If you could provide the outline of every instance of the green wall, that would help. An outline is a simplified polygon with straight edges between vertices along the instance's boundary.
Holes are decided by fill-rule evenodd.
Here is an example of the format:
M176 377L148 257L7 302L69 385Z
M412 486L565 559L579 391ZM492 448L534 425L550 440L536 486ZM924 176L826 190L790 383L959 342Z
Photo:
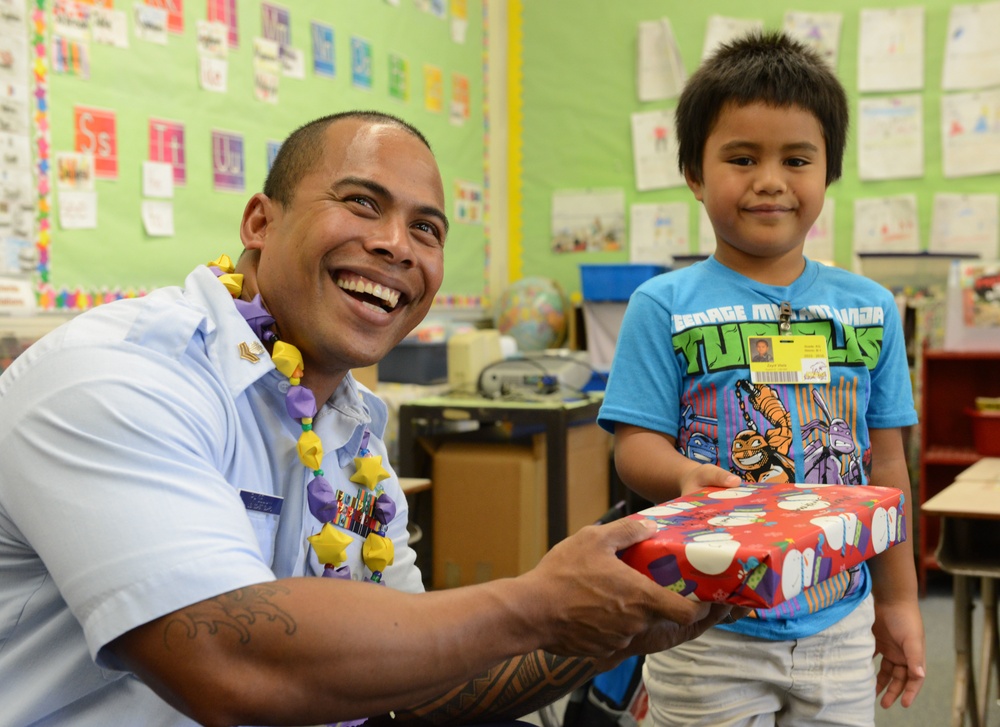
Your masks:
M399 115L425 132L438 158L445 183L447 210L452 217L455 180L484 185L483 13L481 0L467 1L468 25L464 44L452 41L450 13L442 17L422 10L411 0L394 5L382 0L299 0L273 3L291 11L291 44L305 52L305 79L281 77L277 105L255 100L252 81L252 40L262 34L261 0L238 0L239 47L228 52L228 93L213 93L199 88L195 22L206 17L208 0L189 0L183 3L185 26L182 35L170 35L166 46L135 38L132 0L115 0L114 7L128 15L129 46L126 50L90 42L90 78L48 73L52 161L60 151L73 151L73 116L75 104L114 110L117 115L119 178L115 181L97 180L98 228L91 230L61 230L58 223L58 192L53 192L53 220L49 270L54 289L148 288L181 282L192 267L225 252L235 256L241 248L237 229L246 200L262 187L266 172L266 143L280 140L301 124L323 115L352 108L375 109ZM141 163L149 158L147 124L152 116L184 123L187 149L187 185L174 188L175 236L165 238L146 237L141 224ZM483 224L454 224L449 239L443 293L479 296L485 287L486 242ZM243 134L247 188L242 192L218 192L212 188L211 133L214 128ZM334 26L336 74L332 79L313 74L310 23L314 20ZM354 34L372 44L373 86L368 90L352 85L350 47ZM468 76L471 116L460 126L449 121L452 72ZM405 102L389 95L389 53L399 54L409 61L410 95ZM425 110L423 64L431 64L442 69L444 109L439 113ZM47 16L51 24L52 2L47 3ZM451 3L433 0L447 10Z
M638 102L635 67L638 23L667 17L671 22L688 76L698 67L709 15L762 19L768 29L780 29L786 10L843 13L837 72L852 99L852 125L857 117L857 70L859 11L872 4L851 0L834 3L805 0L788 5L721 0L701 5L675 0L632 0L618 3L577 0L525 0L523 7L523 152L521 184L523 196L521 272L524 276L543 275L555 278L567 291L579 290L579 263L627 262L629 251L556 254L550 251L551 203L553 190L591 188L624 188L627 204L689 200L692 252L697 248L698 208L687 187L640 192L635 189L632 157L630 115L635 112L674 107L676 99L652 103ZM828 194L835 202L835 254L838 265L851 266L854 198L911 193L917 197L922 244L926 249L935 192L979 193L1000 191L1000 175L947 179L943 178L940 136L941 69L951 2L929 0L925 6L924 179L864 182L858 179L856 138L849 138L842 179L830 187ZM878 8L909 7L916 3L886 0Z

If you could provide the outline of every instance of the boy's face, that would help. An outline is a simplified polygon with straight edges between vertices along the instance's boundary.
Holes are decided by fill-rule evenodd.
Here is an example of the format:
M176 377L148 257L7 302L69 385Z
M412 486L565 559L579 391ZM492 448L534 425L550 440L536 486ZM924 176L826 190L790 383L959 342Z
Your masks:
M822 209L826 186L826 157L824 137L820 123L812 113L798 106L776 107L755 103L744 106L726 105L721 111L704 147L702 180L686 179L696 198L703 203L713 226L717 241L716 258L728 267L747 274L766 269L794 270L793 280L801 271L801 258L805 237ZM792 282L771 280L779 285Z

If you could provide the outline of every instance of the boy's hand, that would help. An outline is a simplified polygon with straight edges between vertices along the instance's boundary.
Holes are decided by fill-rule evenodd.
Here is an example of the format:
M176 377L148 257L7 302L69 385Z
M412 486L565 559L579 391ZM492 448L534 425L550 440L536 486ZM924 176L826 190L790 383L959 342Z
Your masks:
M880 703L883 708L889 708L898 698L903 707L910 707L921 689L926 675L926 665L924 631L918 605L915 600L888 604L875 602L876 619L872 629L876 640L876 654L882 657L877 675L876 695L881 695Z
M680 495L686 495L695 491L709 487L731 488L741 486L742 480L736 475L713 464L702 464L691 469L680 479Z

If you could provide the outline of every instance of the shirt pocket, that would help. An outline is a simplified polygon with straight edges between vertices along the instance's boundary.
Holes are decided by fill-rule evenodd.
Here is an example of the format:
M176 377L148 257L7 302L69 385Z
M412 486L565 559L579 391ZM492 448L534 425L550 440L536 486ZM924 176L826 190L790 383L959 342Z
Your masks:
M279 519L277 515L273 514L247 510L247 515L257 539L260 550L265 562L270 565L273 561L277 528Z

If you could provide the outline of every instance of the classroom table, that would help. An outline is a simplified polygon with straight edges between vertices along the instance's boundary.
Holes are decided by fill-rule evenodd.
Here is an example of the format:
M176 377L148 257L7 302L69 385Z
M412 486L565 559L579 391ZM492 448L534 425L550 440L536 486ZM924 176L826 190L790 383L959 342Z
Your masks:
M590 396L565 400L557 397L526 401L495 400L482 397L458 397L442 396L423 398L402 403L399 408L399 435L398 472L405 476L419 476L424 474L417 462L418 450L417 437L435 432L435 427L447 422L474 421L483 424L502 422L525 426L531 425L540 426L546 434L547 523L549 548L566 538L568 532L567 445L567 430L571 425L595 421L603 398L598 393Z
M1000 523L1000 458L983 458L957 476L954 482L922 504L923 515L941 516L941 527L936 556L941 568L953 576L954 605L955 675L951 723L952 727L963 727L967 715L972 727L985 727L991 675L995 669L1000 681L1000 646L997 627L997 580L1000 576ZM973 664L972 631L973 590L978 578L984 614L981 657L978 672L979 688L977 692L977 676Z

